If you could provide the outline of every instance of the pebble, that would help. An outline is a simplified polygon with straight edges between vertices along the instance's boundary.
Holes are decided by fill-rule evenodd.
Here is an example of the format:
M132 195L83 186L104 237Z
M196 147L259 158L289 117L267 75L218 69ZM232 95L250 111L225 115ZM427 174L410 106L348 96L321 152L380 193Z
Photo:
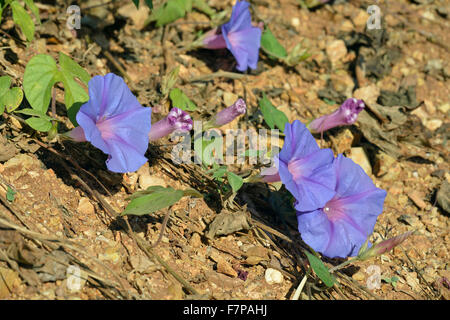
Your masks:
M326 52L331 62L334 64L340 60L342 60L347 54L347 49L343 40L334 40L328 44L326 48Z
M78 204L77 211L79 214L86 215L91 215L95 213L95 209L93 205L90 202L88 198L84 197L80 199Z
M365 10L359 9L357 15L352 18L352 22L354 23L357 28L361 28L365 27L370 16L369 15Z
M295 18L292 18L291 22L292 26L296 28L300 26L300 19L297 17L293 17Z
M351 155L348 157L351 159L357 164L361 166L362 168L366 173L366 174L370 175L372 174L372 170L369 159L368 159L367 155L362 147L353 147L355 148L351 148Z
M223 95L223 99L224 103L227 107L230 106L235 103L238 98L239 98L238 95L235 94L230 92L224 92Z
M195 248L197 248L201 247L202 244L200 235L198 233L194 232L191 237L190 241L190 245Z
M381 178L382 181L392 181L396 180L399 176L401 172L401 166L399 162L398 162L392 157L380 151L375 157L375 164L373 169L374 173L377 177Z
M363 281L366 277L364 273L360 271L352 275L352 278L357 281Z
M380 94L380 89L374 84L372 84L367 86L359 88L354 92L353 97L357 99L362 99L365 103L372 104L376 103L377 100Z
M422 210L426 208L426 204L423 200L423 196L417 191L415 190L408 193L408 195L409 197L418 208L422 209Z
M443 113L447 114L446 113L450 110L450 103L446 103L444 104L443 104L437 107L437 109Z
M265 280L269 285L276 284L280 284L283 282L284 278L281 272L275 269L269 268L265 270Z
M228 263L225 259L221 258L217 263L217 272L233 277L237 277L238 274L237 274L236 270L233 269L230 263Z

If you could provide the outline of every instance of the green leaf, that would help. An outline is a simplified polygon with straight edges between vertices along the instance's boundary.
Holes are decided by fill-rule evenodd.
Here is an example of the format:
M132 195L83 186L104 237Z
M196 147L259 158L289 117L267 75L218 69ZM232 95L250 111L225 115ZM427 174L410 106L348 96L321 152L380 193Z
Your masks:
M14 87L8 91L1 99L0 104L1 104L7 107L6 108L7 112L11 112L18 108L20 105L23 99L23 92L20 88L16 87Z
M165 25L185 16L186 11L192 11L192 0L169 0L162 5L162 6L152 13L152 20L156 20L156 26L159 27Z
M35 26L33 21L29 14L26 11L20 4L18 1L13 1L10 5L12 9L12 11L14 23L18 25L21 29L28 41L32 41L34 37Z
M19 106L23 99L23 93L21 89L17 87L10 89L11 81L10 77L6 76L2 76L0 79L0 114L4 112L6 106L7 112L11 112L15 110Z
M192 111L196 110L197 106L185 95L183 91L182 92L179 88L175 88L170 91L169 96L173 106L181 109L187 111Z
M13 202L14 201L16 192L10 187L8 186L7 190L6 197L9 202Z
M145 0L146 5L151 9L153 9L153 5L152 0ZM132 1L135 5L138 10L139 8L139 6L140 0L132 0Z
M215 15L216 14L215 10L210 7L204 0L193 0L192 5L193 7L202 12L206 14L211 17Z
M53 85L58 81L59 73L55 60L51 56L44 54L40 54L33 57L26 66L23 81L23 88L27 99L33 109L46 113L50 102Z
M49 116L44 113L40 112L40 111L28 108L27 108L25 109L24 109L16 111L17 113L21 113L27 115L33 116L37 116L38 117L49 121L54 120L56 120Z
M312 269L313 269L315 273L324 283L327 287L332 287L335 281L335 278L331 275L329 271L326 267L321 260L314 255L306 251L305 252L305 253L308 259Z
M64 86L65 92L65 104L68 111L68 116L72 123L76 126L78 125L75 118L76 114L83 103L85 103L90 98L85 90L75 79L76 78L80 79L83 83L87 86L90 79L90 75L80 66L66 55L61 52L60 51L59 60L61 68L60 76ZM73 107L75 112L71 112Z
M201 193L194 189L185 189L187 190L183 190L183 196L189 196L198 198L202 198L204 196Z
M178 65L163 77L161 87L161 91L164 97L167 95L176 83L178 76L180 68Z
M35 5L33 0L24 0L25 3L32 12L36 18L39 24L41 24L40 18L39 15L39 10L37 6Z
M23 85L25 94L32 108L45 114L48 109L54 84L58 82L62 82L65 90L65 96L64 98L69 118L76 127L77 125L75 116L82 104L90 98L85 90L75 79L78 79L87 86L90 78L89 74L75 62L66 55L61 52L59 56L61 70L59 70L55 61L51 56L44 54L37 55L30 60L25 69Z
M219 167L218 169L214 171L212 176L213 176L214 179L219 179L223 177L227 172L227 168L225 167Z
M265 29L261 37L261 48L268 54L270 58L274 58L273 57L282 59L287 57L287 52L285 48L280 44L276 38L268 28L266 29Z
M42 118L32 117L25 120L25 121L29 126L38 131L45 132L49 131L52 127L52 126L51 122Z
M134 197L123 212L122 215L141 215L153 213L159 210L170 206L174 204L180 200L184 195L184 191L180 190L176 190L170 187L165 188L161 186L154 186L148 188L145 193L141 193L139 197Z
M9 90L11 83L11 78L8 76L1 76L0 79L0 97L8 91L6 90Z
M275 108L265 94L264 94L262 99L258 102L265 121L270 128L274 130L275 126L283 132L284 132L285 124L289 121L286 115L281 111Z
M232 188L234 194L235 193L241 188L243 184L243 178L231 172L227 172L227 176L228 180Z
M153 4L152 0L145 0L146 5L151 9L153 9Z

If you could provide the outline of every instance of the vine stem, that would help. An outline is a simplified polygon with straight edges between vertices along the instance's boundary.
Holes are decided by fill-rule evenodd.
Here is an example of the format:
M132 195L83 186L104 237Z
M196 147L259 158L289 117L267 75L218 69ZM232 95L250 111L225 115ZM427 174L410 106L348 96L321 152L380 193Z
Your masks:
M357 257L350 259L330 269L329 270L330 273L334 273L332 272L339 270L343 268L351 263L356 262L354 261L359 261L358 257Z

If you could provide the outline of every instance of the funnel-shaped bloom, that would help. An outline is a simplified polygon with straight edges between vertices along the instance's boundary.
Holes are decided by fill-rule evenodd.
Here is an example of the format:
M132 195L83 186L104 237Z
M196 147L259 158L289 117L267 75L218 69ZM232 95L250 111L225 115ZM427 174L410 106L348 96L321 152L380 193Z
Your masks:
M249 66L252 69L256 69L258 60L260 44L262 32L261 28L252 26L251 15L249 9L249 3L245 1L237 1L233 7L230 21L222 26L207 33L203 40L203 44L205 48L214 49L227 48L233 55L237 62L237 69L242 72L246 71Z
M69 135L77 141L88 141L108 155L106 163L107 167L110 171L123 173L137 171L147 160L145 156L149 141L148 136L151 126L151 108L141 106L122 78L114 74L110 73L105 76L95 76L88 82L89 92L89 101L82 105L76 117L79 127L75 128Z
M239 116L245 114L246 110L246 102L242 99L238 99L234 104L230 106L219 112L215 115L205 125L204 129L206 130L212 128L217 128L229 123Z
M330 149L320 149L313 137L304 124L297 120L295 120L292 125L287 122L285 126L285 141L276 161L281 181L297 200L295 208L300 211L311 211L322 207L335 195L336 175L333 165L334 155Z
M166 136L177 130L182 131L190 131L193 126L193 122L190 116L184 111L178 108L172 108L168 115L163 119L159 121L152 125L150 132L148 135L150 141L154 141L161 138Z
M393 249L393 248L397 246L407 239L414 231L409 231L405 233L400 235L380 242L374 245L370 248L358 253L358 258L361 260L366 260L372 257L374 257L385 253Z
M358 114L364 109L365 105L363 101L352 98L346 100L336 111L328 115L326 115L312 121L308 126L312 133L322 132L338 126L346 125L350 125L354 123L357 119Z
M333 161L337 179L336 184L336 195L321 208L310 212L297 212L298 226L302 239L315 250L330 258L355 256L368 237L372 232L378 216L382 212L386 191L376 187L361 167L341 154Z

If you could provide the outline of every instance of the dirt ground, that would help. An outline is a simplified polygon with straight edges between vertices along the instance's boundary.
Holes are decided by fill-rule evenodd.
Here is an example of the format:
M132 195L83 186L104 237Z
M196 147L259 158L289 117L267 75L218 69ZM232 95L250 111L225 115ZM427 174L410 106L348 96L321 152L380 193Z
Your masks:
M181 67L177 84L198 107L191 115L195 120L206 119L238 97L244 98L248 107L247 114L227 128L261 128L265 126L258 105L263 93L292 121L298 119L304 123L332 111L348 97L363 98L367 106L355 125L331 130L316 138L321 145L348 156L361 165L379 187L388 190L384 210L379 217L371 240L385 239L412 230L416 231L402 245L379 257L352 265L336 273L338 284L329 289L312 273L303 250L307 249L297 230L295 215L283 206L283 195L266 184L245 184L234 199L219 192L217 183L199 165L175 165L170 158L171 143L167 138L151 145L147 154L149 162L136 172L124 175L107 172L104 162L107 156L89 144L49 141L6 113L0 119L2 158L0 164L0 299L290 299L306 273L309 277L299 299L446 299L450 298L449 231L448 193L450 180L448 160L450 64L448 44L450 40L449 3L444 0L386 1L338 1L312 10L302 9L296 0L251 0L253 21L264 21L289 52L301 40L312 56L293 68L272 60L261 51L257 69L238 77L208 76L220 70L236 73L234 59L227 50L186 50L201 29L207 32L209 17L196 11L164 27L143 26L149 10L143 5L138 12L130 1L117 1L84 11L99 1L82 1L82 28L72 33L66 26L68 1L37 1L43 23L37 27L34 41L27 45L15 28L11 15L4 15L0 28L0 75L10 75L17 86L21 86L26 63L36 54L47 53L57 59L59 52L64 52L86 69L91 76L111 72L128 77L127 82L141 104L153 107L153 122L166 115L170 105L159 93L162 78L177 65ZM162 238L158 241L168 208L142 217L116 218L115 214L123 211L131 194L153 185L170 186L177 189L193 188L208 196L201 198L185 197L172 207ZM382 17L381 30L367 30L367 6L379 5ZM58 117L68 129L73 128L65 114L63 90L59 86L56 97ZM68 284L69 266L77 266L84 280L75 289ZM379 288L369 289L371 264L380 269L382 279ZM209 0L209 5L217 10L230 9L234 1ZM234 220L247 222L233 232L227 229L230 214ZM266 278L268 268L283 276L274 283ZM248 165L234 166L233 172L243 174L253 169ZM329 268L342 260L323 258ZM223 235L215 228L220 221L225 221ZM7 200L8 189L15 192L13 201Z

